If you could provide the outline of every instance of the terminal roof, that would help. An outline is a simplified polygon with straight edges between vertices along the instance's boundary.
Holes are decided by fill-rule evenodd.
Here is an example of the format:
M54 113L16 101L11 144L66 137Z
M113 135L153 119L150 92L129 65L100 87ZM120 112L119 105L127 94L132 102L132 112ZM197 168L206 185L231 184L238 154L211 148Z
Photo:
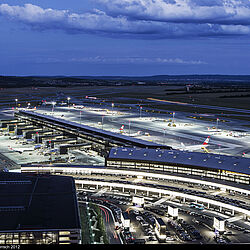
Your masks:
M140 139L127 136L121 134L108 131L96 128L91 127L86 125L84 125L74 122L68 121L64 119L53 117L35 112L29 111L19 111L20 113L21 114L29 116L46 120L49 122L53 122L55 124L57 123L66 126L70 126L71 128L79 130L79 133L82 129L82 131L90 133L94 136L95 135L110 139L138 146L145 147L152 147L156 148L159 147L164 147L170 149L171 147L165 145L161 145L156 143L143 140Z
M45 176L39 176L32 174L8 173L0 173L0 232L8 230L14 231L17 230L48 230L55 229L59 230L64 229L80 229L80 225L74 180L72 177L47 175Z
M248 158L232 156L214 154L208 153L192 152L176 150L154 149L129 148L123 147L113 147L110 151L108 159L119 159L141 161L146 161L166 163L173 165L186 165L207 168L217 169L224 170L246 174L250 174L250 159Z

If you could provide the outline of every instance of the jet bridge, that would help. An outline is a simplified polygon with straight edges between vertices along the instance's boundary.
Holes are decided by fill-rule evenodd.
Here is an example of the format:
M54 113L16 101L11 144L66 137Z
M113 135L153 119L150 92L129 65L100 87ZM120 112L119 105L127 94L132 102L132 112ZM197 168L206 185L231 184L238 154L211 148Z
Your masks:
M78 139L78 138L75 137L73 138L58 139L47 141L46 142L46 147L49 147L54 148L55 143L56 144L67 143L76 143ZM83 141L79 141L77 142L81 142Z
M18 120L14 119L16 120L1 120L0 123L1 124L0 127L3 129L9 130L9 127L11 127L11 131L14 131L12 130L13 126L16 127L16 125L20 124L24 125L28 123L27 122L22 120Z
M32 125L30 127L22 128L17 128L16 130L16 134L19 135L25 135L27 132L32 131L37 131L39 129L43 129L36 126Z
M69 147L71 149L77 149L82 148L89 149L93 146L92 145L91 143L84 143L80 144L70 144L60 145L59 150L60 154L67 154L68 152Z
M41 128L37 129L33 131L27 131L25 135L25 138L28 139L32 139L33 134L43 135L52 133L55 131L51 130L41 130L39 129Z
M40 144L43 143L44 138L45 139L54 138L63 137L63 134L61 133L56 133L58 134L44 135L39 135L39 134L35 136L35 142L36 144Z

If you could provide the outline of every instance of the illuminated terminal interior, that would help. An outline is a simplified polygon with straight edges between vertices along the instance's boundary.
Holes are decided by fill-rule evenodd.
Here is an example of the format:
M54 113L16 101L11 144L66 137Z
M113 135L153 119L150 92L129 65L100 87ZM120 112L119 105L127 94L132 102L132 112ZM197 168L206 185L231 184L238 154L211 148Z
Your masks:
M107 167L126 169L142 170L147 171L157 171L169 173L179 173L189 175L219 179L239 183L246 184L250 184L250 166L249 159L241 157L227 156L226 155L208 154L196 152L190 152L174 150L154 149L124 148L121 147L117 148L112 148L106 160Z

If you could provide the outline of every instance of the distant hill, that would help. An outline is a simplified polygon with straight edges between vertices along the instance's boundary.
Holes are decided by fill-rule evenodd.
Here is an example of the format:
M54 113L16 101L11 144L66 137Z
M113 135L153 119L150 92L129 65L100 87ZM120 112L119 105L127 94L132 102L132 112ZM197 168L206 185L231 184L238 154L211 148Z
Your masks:
M79 86L94 86L98 85L107 86L124 85L139 84L154 85L167 84L171 85L184 84L193 84L226 85L241 85L250 84L250 75L156 75L152 76L27 76L23 77L17 76L0 76L0 87L5 88L12 87L45 86L58 86L62 87Z
M214 80L241 81L249 81L250 83L250 75L154 75L152 76L71 76L72 78L87 79L100 79L121 80L146 80L150 81L155 80L159 81L168 80L185 80L183 81L190 80Z

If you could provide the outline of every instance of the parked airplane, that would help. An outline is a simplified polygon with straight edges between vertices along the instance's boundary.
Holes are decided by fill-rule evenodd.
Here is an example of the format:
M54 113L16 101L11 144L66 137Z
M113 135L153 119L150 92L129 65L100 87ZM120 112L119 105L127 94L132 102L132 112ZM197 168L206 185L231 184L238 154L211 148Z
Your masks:
M128 133L125 131L124 130L124 125L122 125L120 129L120 133L122 133L124 135L133 137L137 136L142 135L142 131L139 131L135 133Z
M85 96L86 99L97 99L97 97Z
M113 128L112 131L116 133L120 133L123 134L124 132L124 125L122 125L119 130Z
M142 135L142 131L139 131L135 133L130 133L130 134L126 132L123 133L124 135L133 137L137 136Z
M181 147L175 149L184 150L192 151L195 150L203 149L207 147L209 142L210 136L208 136L204 142L202 143L204 144L193 145L189 145L187 146L183 144L185 143L181 143Z
M41 147L41 145L36 145L32 147L20 148L13 148L9 146L8 147L9 149L13 151L18 152L21 154L25 151L35 151L33 150L37 149Z
M215 128L217 127L211 127L213 128L208 127L208 131L211 132L221 132L223 130L220 129Z

